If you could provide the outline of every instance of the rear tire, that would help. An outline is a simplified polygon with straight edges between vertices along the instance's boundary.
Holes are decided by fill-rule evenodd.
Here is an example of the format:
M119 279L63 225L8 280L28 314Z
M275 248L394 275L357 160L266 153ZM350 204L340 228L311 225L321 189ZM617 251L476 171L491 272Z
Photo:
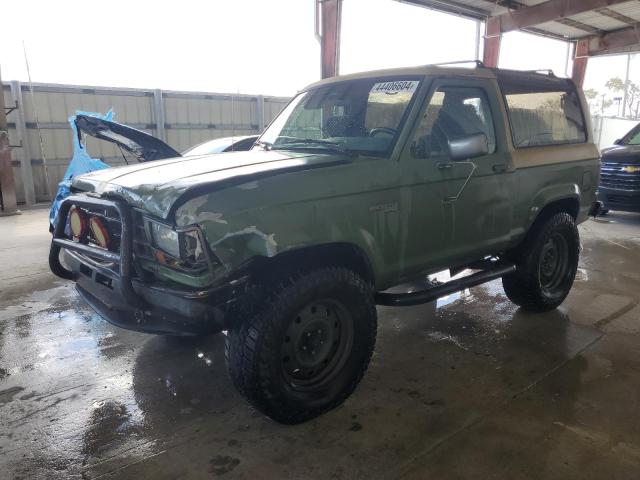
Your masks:
M353 391L365 373L375 345L377 322L372 285L351 270L341 267L323 267L303 273L296 273L280 280L265 296L265 300L253 316L246 318L227 332L225 355L230 376L235 386L255 408L276 421L286 424L297 424L315 417L341 404Z
M524 242L512 256L517 268L515 272L503 277L502 282L507 298L527 311L540 312L552 310L562 303L570 291L577 271L580 247L579 233L573 217L566 213L558 213L534 225Z

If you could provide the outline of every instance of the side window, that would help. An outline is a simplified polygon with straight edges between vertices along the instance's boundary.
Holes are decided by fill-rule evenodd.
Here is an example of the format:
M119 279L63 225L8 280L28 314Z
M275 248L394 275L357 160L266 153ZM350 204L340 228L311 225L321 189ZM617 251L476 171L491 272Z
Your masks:
M506 101L514 145L517 148L555 145L586 142L586 130L580 102L575 91L552 85L528 85L522 82L502 81L501 85Z
M466 87L451 87L443 86L434 92L415 133L411 145L412 155L416 158L425 158L448 155L448 142L453 139L480 133L484 133L487 137L490 154L496 151L496 141L493 120L486 95L482 88Z

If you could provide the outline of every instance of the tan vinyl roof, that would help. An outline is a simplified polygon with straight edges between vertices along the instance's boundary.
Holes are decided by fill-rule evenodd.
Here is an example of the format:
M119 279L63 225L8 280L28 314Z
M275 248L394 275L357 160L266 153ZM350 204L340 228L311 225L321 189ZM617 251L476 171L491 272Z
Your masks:
M427 65L411 67L386 69L354 73L327 78L311 84L300 91L305 91L316 87L322 85L363 78L386 77L419 76L470 76L474 78L504 78L513 75L523 78L531 79L535 78L542 79L547 82L550 81L565 82L569 80L560 77L556 77L551 73L543 73L539 71L522 71L503 69L486 68L481 66L477 66L474 62L460 62L459 66L455 63L451 64Z
M437 75L471 75L475 77L491 78L495 78L495 74L492 69L480 68L475 68L455 67L448 64L446 65L429 65L378 70L361 72L327 78L313 83L302 89L304 91L321 85L350 80L364 78L398 76L414 76ZM469 62L472 66L474 62Z

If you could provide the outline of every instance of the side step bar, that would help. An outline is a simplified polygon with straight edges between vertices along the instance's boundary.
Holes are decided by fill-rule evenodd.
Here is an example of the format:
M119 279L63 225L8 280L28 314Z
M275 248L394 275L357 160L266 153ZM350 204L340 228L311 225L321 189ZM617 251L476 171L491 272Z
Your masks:
M442 284L420 291L408 293L390 293L380 292L376 294L375 300L378 305L393 306L412 306L430 302L444 296L493 280L514 272L517 268L514 264L503 262L496 262L491 267L464 277L446 282Z

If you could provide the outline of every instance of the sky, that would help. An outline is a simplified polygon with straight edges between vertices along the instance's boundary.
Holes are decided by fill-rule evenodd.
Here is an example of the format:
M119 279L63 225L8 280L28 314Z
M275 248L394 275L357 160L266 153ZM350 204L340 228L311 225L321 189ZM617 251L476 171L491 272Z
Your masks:
M3 6L3 26L3 41L0 50L0 67L3 80L28 80L22 43L26 45L32 80L38 82L72 84L290 96L320 76L319 45L314 35L313 0L183 0L179 2L162 0L111 0L107 3L70 0L22 0L9 2ZM382 68L474 59L476 25L473 21L389 0L344 0L340 72L345 73ZM521 33L508 33L503 39L499 67L522 69L553 69L558 75L565 74L566 43ZM604 84L612 75L624 76L626 56L590 59L585 87L605 91ZM633 62L632 77L640 78L639 58Z

